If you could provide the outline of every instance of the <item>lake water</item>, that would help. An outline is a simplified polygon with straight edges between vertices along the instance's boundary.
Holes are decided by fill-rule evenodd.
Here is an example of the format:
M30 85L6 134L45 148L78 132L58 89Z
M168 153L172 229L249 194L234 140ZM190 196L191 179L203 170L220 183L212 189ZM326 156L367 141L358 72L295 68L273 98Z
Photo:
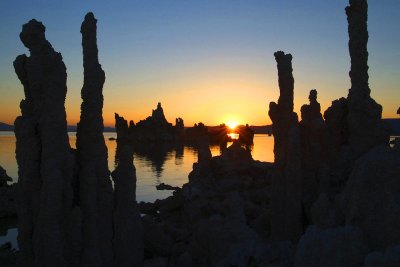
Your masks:
M193 162L197 162L197 151L194 147L166 143L162 144L146 144L135 150L134 157L134 164L136 168L137 184L137 201L152 201L170 196L172 192L167 190L162 191L156 190L155 186L161 183L165 183L174 186L181 186L188 181L188 175L192 169ZM6 170L8 175L16 182L18 175L18 168L15 157L15 136L13 132L0 132L0 165ZM273 137L261 134L254 136L254 144L252 148L252 155L255 160L273 162L274 158L273 151ZM0 223L0 245L8 241L12 242L13 247L17 247L16 241L17 231L15 227L15 221L11 220L2 220ZM108 165L110 172L115 169L115 164L116 141L108 138L116 138L116 133L104 133L105 140L108 151ZM214 157L222 152L220 146L210 146L211 152ZM71 147L75 147L76 137L75 133L69 133L69 138Z
M171 191L159 191L154 187L162 182L174 186L181 186L188 181L188 175L192 168L193 163L197 161L197 151L194 147L164 143L162 144L145 144L134 152L134 164L136 168L137 184L137 201L153 201L159 198L164 198L170 195ZM6 170L8 175L16 182L18 175L18 167L15 158L15 137L13 132L0 132L0 165ZM274 158L273 151L273 136L255 134L252 150L252 155L255 160L273 162ZM116 133L104 133L105 142L108 149L108 165L110 171L115 169L115 161L116 141L108 138L116 138ZM221 151L220 146L211 146L210 148L213 156L219 155ZM69 133L69 138L71 147L75 148L76 137L75 133Z

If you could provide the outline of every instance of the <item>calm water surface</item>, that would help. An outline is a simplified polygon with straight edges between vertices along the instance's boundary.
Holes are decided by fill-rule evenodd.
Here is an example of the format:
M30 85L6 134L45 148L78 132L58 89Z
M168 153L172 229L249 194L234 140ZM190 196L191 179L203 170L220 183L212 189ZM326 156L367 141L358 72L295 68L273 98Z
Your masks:
M135 149L134 158L134 164L136 168L137 184L137 201L152 201L170 196L172 191L157 191L155 186L163 182L175 186L181 186L188 181L188 175L192 169L193 162L197 162L197 151L194 147L188 146L169 144L147 144ZM15 158L15 137L13 132L0 132L0 165L6 170L8 175L16 182L18 175L18 167ZM273 162L274 158L273 151L273 138L266 135L255 135L252 150L252 155L255 160ZM12 243L13 247L17 248L16 238L17 234L15 220L0 220L0 245L8 241ZM116 133L104 133L105 140L108 151L108 166L111 171L115 169L116 161L115 162L116 142L108 138L116 138ZM213 156L219 155L222 149L218 146L211 146L211 152ZM70 146L75 148L76 137L75 133L69 133Z
M193 147L188 146L168 144L145 144L134 152L134 164L136 168L137 182L137 201L153 201L159 198L164 198L170 195L171 191L159 191L154 187L162 182L175 186L181 186L188 181L188 175L192 168L193 163L197 161L197 150ZM15 137L13 132L0 132L0 166L6 169L8 175L16 182L18 175L18 169L15 157ZM266 135L255 135L252 150L253 159L271 162L273 161L273 138ZM108 139L112 137L116 138L116 133L104 133L105 140L109 155L108 163L110 171L115 169L115 161L116 141ZM221 151L220 146L211 146L211 151L213 156L219 155ZM75 133L69 133L71 147L75 147L76 137Z

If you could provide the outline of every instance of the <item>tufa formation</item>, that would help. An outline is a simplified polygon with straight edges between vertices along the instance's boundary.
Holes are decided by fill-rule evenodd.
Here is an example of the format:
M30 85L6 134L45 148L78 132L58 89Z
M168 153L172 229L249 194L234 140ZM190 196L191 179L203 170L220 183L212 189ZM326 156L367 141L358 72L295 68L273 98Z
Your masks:
M24 87L25 99L21 101L21 116L15 120L16 148L16 156L19 169L18 192L18 222L19 266L37 266L134 266L141 263L143 258L141 221L136 207L135 194L136 182L131 156L121 156L121 165L114 174L115 188L113 192L107 160L108 156L103 135L103 120L102 116L103 100L102 93L105 75L98 61L98 53L96 41L96 20L92 13L87 13L81 27L84 64L84 84L82 90L81 118L78 124L76 151L71 149L68 141L66 117L64 104L66 93L66 69L60 54L55 51L45 37L45 28L42 23L32 20L23 26L20 36L23 43L30 51L30 58L25 55L18 56L14 63L15 71ZM136 250L128 250L126 243L135 244Z

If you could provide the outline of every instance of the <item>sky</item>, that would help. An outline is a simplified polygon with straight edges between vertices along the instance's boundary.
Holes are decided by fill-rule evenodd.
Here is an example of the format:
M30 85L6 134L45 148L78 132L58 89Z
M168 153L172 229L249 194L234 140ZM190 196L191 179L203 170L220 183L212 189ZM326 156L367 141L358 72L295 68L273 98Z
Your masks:
M182 117L187 127L199 121L211 126L236 120L239 124L264 125L271 123L268 113L269 102L278 100L279 94L278 79L274 52L280 50L293 55L293 73L295 81L295 111L299 114L300 107L308 102L309 89L317 88L322 111L326 110L334 99L347 96L350 85L347 22L344 10L349 1L293 0L128 0L124 1L78 0L61 1L57 0L0 0L0 121L11 124L20 113L19 104L24 97L23 88L16 76L12 64L17 55L30 53L18 39L23 24L34 18L46 25L46 37L57 52L61 52L68 74L66 107L68 124L73 125L79 121L83 75L80 26L86 13L92 11L97 19L97 34L100 62L106 74L106 81L103 89L104 99L103 117L106 126L114 126L114 112L136 122L149 116L158 102L162 103L167 120L174 122L176 117ZM383 118L395 118L397 109L400 105L400 0L369 0L369 80L372 97L383 106Z

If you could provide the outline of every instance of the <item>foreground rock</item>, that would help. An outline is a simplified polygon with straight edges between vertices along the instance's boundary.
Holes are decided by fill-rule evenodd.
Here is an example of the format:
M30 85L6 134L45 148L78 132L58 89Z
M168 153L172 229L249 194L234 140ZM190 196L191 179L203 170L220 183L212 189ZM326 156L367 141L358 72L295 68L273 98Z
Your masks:
M102 116L103 100L102 92L105 76L98 61L98 53L96 41L96 20L92 13L87 13L81 27L84 65L84 84L82 90L81 118L78 125L76 150L71 150L68 139L64 104L66 93L66 70L60 54L56 53L44 36L45 28L42 23L32 20L24 25L20 37L25 46L29 48L31 56L20 55L14 62L15 70L23 85L26 99L21 101L21 116L17 118L15 123L16 145L16 155L19 169L18 194L18 242L20 250L19 265L24 267L35 266L51 267L82 266L124 266L141 265L143 257L143 243L140 217L135 202L135 181L132 158L124 152L121 156L121 164L115 173L115 189L113 193L107 159L107 151L103 135L103 120ZM113 202L113 194L118 202Z
M270 234L269 222L270 218L269 199L272 164L264 163L253 160L249 151L242 147L236 141L232 146L223 150L221 155L216 157L206 156L212 154L204 151L189 176L189 182L180 189L176 190L171 197L157 201L153 204L141 204L142 210L149 214L143 218L145 233L145 262L162 258L168 258L168 266L245 266L250 260L259 263L280 259L280 248L275 248L274 252L268 251L272 248L265 240Z
M113 262L112 244L113 228L112 216L113 204L113 199L111 181L109 177L107 148L103 136L103 120L102 116L103 100L102 90L105 79L105 74L98 61L98 53L96 35L97 30L96 23L97 21L92 13L88 13L85 17L85 19L81 26L83 55L84 77L84 84L81 93L82 97L81 114L80 121L77 128L77 139L76 143L77 151L77 159L79 163L79 179L80 205L82 213L82 237L83 247L82 264L85 266L93 265L100 266L110 266Z
M18 56L14 62L15 71L24 87L25 98L20 105L22 115L15 120L16 150L16 156L19 169L19 194L18 227L19 233L18 240L20 251L21 266L66 266L67 262L64 256L70 254L71 247L67 246L64 237L69 232L68 225L70 224L73 198L72 182L73 168L74 161L68 141L66 115L64 105L66 94L66 69L60 53L55 52L52 46L45 38L45 26L34 19L23 25L20 39L30 52L30 57L23 55Z
M348 266L357 267L362 267L367 253L367 246L365 245L363 235L361 230L357 228L349 226L323 230L311 225L307 230L300 240L297 249L295 259L295 267L317 267L321 266L328 267Z
M343 194L343 208L346 224L356 225L362 229L365 235L367 243L370 249L375 250L383 250L388 247L400 244L400 230L397 226L400 222L400 203L398 199L400 191L400 153L397 151L386 146L381 146L373 149L368 153L359 159L356 163Z

